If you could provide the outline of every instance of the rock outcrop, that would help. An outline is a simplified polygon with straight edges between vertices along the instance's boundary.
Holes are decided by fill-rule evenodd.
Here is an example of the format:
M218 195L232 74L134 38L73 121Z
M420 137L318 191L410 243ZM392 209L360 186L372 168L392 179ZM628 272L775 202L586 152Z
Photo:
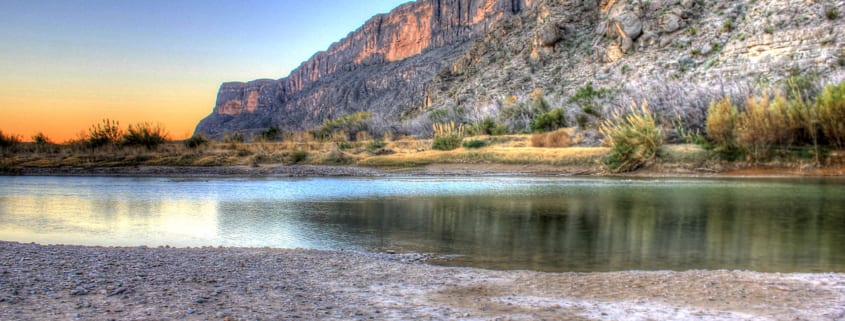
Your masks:
M196 132L213 137L220 137L226 132L238 132L253 133L272 126L298 130L307 129L320 123L324 119L367 110L388 121L397 121L401 112L422 106L428 86L437 70L449 65L462 51L462 45L467 41L484 34L499 20L519 14L531 5L532 0L422 0L402 5L389 13L375 16L358 29L330 47L327 51L318 53L293 71L288 77L277 80L258 80L245 83L236 82L226 83L221 86L214 111L197 126Z
M588 83L620 93L619 99L648 98L651 106L673 114L701 119L709 97L694 88L724 88L731 83L773 82L795 74L844 77L845 65L845 3L837 0L710 1L680 0L420 0L375 17L324 52L317 54L283 79L222 84L213 113L197 125L197 133L219 138L225 131L254 133L275 125L286 130L309 130L326 119L361 111L370 111L383 130L414 133L413 124L418 128L444 117L471 122L486 116L497 117L511 102L526 100L539 90L552 105L566 109L572 122L582 111L568 104L569 97Z

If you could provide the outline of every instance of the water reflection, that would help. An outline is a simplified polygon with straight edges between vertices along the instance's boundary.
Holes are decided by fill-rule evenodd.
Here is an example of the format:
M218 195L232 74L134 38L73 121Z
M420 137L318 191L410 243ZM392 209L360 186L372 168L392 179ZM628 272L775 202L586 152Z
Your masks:
M442 263L500 269L530 269L550 271L586 271L678 269L748 269L760 271L845 271L845 190L845 185L836 180L805 181L649 180L489 178L469 179L335 179L174 181L165 179L67 178L0 178L0 239L29 242L104 245L161 245L194 246L209 245L294 247L334 249L417 251L449 255Z

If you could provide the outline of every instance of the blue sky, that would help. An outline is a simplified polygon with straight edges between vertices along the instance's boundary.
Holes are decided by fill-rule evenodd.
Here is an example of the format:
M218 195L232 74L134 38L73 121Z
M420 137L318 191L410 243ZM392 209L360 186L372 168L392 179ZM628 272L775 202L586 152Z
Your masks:
M186 123L194 123L212 110L217 87L221 82L284 77L302 62L359 27L373 15L389 11L408 0L323 0L301 1L224 0L219 1L181 0L1 0L0 5L0 130L19 133L27 138L34 129L22 130L19 125L26 120L13 116L22 109L48 117L59 111L72 111L87 115L79 125L82 129L101 118L125 117L124 122L149 121L167 123L169 118L193 117ZM142 113L136 112L140 105L151 109ZM182 135L184 124L172 134ZM171 112L154 113L152 108ZM191 112L173 111L188 108Z

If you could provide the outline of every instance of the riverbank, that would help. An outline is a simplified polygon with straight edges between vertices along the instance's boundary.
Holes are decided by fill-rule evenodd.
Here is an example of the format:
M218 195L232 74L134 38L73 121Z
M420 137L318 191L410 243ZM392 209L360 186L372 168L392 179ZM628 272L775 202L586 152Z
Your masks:
M379 168L349 165L340 166L322 165L289 165L279 164L212 166L128 166L106 167L24 167L0 173L0 175L49 176L95 176L118 177L175 177L198 178L257 177L374 177L407 176L532 176L541 177L572 176L602 176L609 175L599 166L561 166L529 164L524 165L504 164L458 164L444 163L405 168ZM660 164L633 172L613 175L631 177L688 177L692 178L725 177L845 177L845 166L813 167L737 167L697 168L675 164Z
M609 175L602 162L609 150L603 147L531 148L528 135L515 135L504 137L496 137L496 143L480 149L459 149L448 151L429 150L430 142L423 140L399 140L386 143L382 149L368 150L366 144L360 143L343 150L333 143L316 143L304 144L263 142L231 144L216 143L199 149L190 149L178 144L168 144L156 150L134 149L108 150L74 150L66 145L51 152L21 152L4 156L0 162L0 175L62 176L209 177L281 177L348 176L364 177L393 176L580 176ZM654 161L633 172L618 174L623 176L704 177L720 176L737 177L758 176L779 177L812 176L845 176L845 151L827 151L820 167L812 159L796 155L786 156L764 163L732 162L724 161L698 145L664 145Z
M541 319L606 320L682 319L689 320L832 320L845 318L845 274L790 274L725 271L573 273L546 273L526 271L495 271L426 265L418 254L384 254L302 250L227 248L114 248L40 245L0 242L0 320L256 320L369 320L445 319L454 320L537 320Z

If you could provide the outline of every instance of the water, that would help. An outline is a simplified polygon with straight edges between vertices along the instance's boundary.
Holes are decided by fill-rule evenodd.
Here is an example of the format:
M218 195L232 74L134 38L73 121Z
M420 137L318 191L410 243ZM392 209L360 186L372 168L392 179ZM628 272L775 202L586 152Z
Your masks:
M115 245L232 246L337 249L378 251L391 250L433 253L446 257L437 263L498 269L530 269L548 271L681 270L694 269L746 269L768 272L845 272L845 180L734 180L526 178L391 178L231 179L196 180L148 178L0 177L0 240L54 244Z

